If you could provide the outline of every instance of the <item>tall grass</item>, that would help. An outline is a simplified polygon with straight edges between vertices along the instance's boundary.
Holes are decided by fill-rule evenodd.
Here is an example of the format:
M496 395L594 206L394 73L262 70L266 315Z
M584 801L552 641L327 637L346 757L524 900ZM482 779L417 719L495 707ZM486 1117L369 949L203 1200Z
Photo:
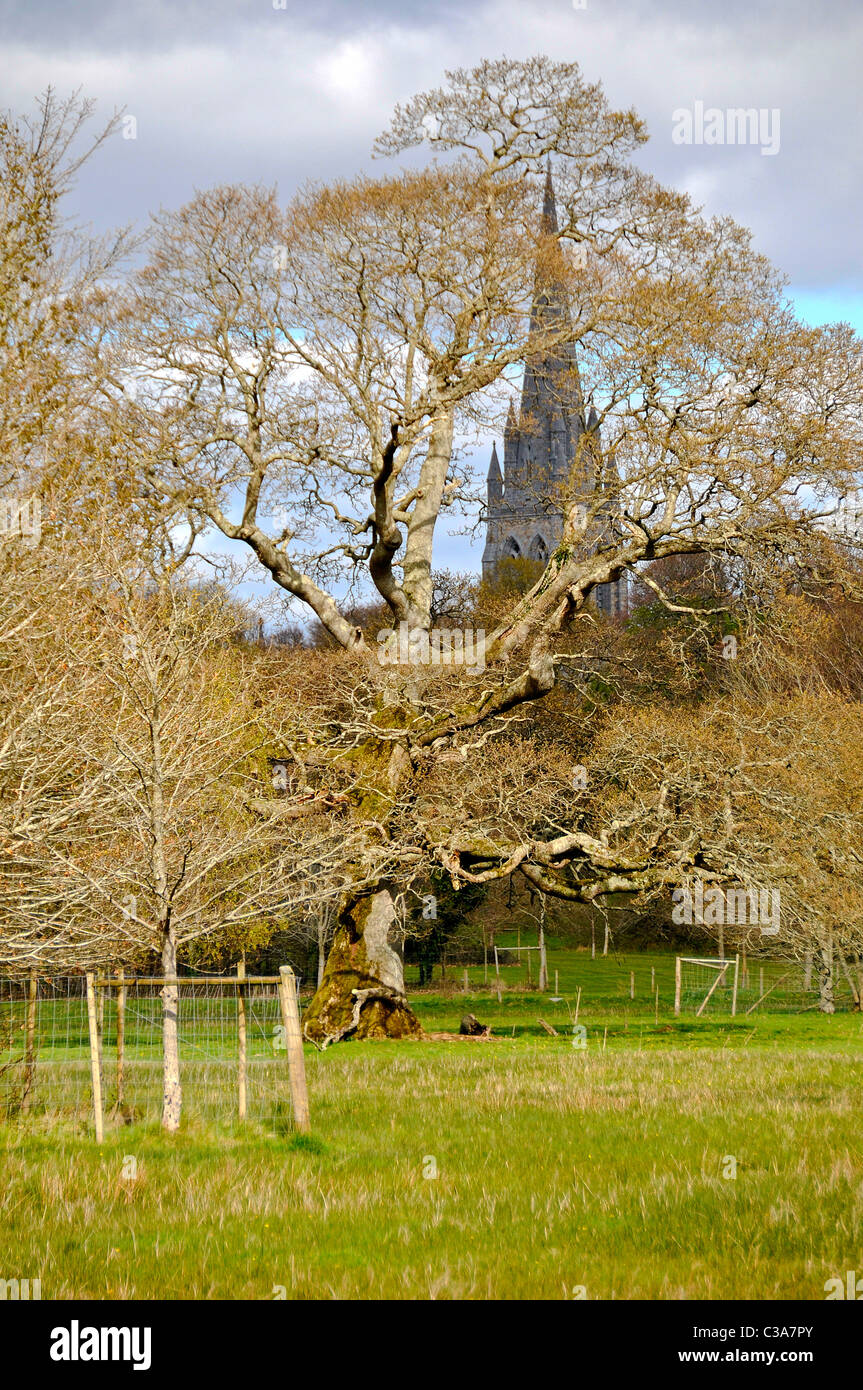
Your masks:
M41 1277L43 1297L298 1298L573 1298L583 1289L587 1298L823 1298L826 1279L863 1266L863 1128L860 1124L861 1021L858 1016L656 1023L653 1014L586 1013L587 1047L572 1048L570 1035L534 1037L537 1001L522 995L520 1011L505 998L518 1035L489 1042L347 1044L307 1058L314 1133L310 1142L292 1133L283 1092L241 1132L226 1111L219 1123L191 1114L181 1135L166 1140L152 1124L112 1124L100 1150L78 1124L50 1112L0 1129L4 1181L0 1205L0 1277ZM429 1021L452 1027L462 1000L424 1000Z

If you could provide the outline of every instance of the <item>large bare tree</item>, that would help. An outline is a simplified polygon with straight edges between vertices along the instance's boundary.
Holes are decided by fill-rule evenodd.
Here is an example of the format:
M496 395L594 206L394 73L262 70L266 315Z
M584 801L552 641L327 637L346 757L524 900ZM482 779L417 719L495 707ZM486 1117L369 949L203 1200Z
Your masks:
M677 809L660 781L655 832L633 845L625 816L586 830L579 803L537 788L538 816L451 815L440 804L440 768L457 781L484 760L528 704L551 693L597 586L668 556L711 555L752 575L774 558L805 574L824 516L860 478L862 350L850 328L807 329L795 319L780 278L731 219L703 219L684 197L658 187L629 163L645 132L633 112L615 112L575 66L539 59L483 63L399 109L377 152L392 157L425 142L444 157L424 170L304 192L284 213L266 189L218 188L157 222L149 265L123 306L123 352L115 378L137 374L137 402L126 409L126 451L154 496L198 515L250 552L281 589L313 613L342 651L350 700L312 718L290 746L298 779L281 799L285 820L328 808L352 829L344 863L354 882L343 894L333 948L304 1028L313 1040L419 1031L404 995L401 961L389 941L397 894L419 864L443 864L457 884L521 872L535 888L589 902L610 891L656 888L704 867L702 836L669 834ZM435 670L421 664L431 620L433 542L439 518L471 501L461 449L479 425L501 417L519 371L567 351L585 425L564 488L537 479L538 496L563 515L563 535L540 576L487 635L473 669ZM350 616L351 588L365 577L408 634L408 663L386 663ZM556 219L541 213L549 158L559 196ZM842 581L843 552L834 546L830 562Z

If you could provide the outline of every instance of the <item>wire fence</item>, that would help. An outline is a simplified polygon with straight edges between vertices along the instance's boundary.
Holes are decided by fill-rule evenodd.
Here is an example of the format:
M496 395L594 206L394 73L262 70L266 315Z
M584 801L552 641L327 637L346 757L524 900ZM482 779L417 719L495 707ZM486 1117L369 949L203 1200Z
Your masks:
M241 978L227 977L179 979L178 1034L184 1117L223 1124L239 1118L277 1127L291 1120L292 1108L286 1057L286 1029L278 976ZM91 1123L94 1115L93 1038L88 1010L86 977L32 978L21 980L0 979L0 1116L7 1118L34 1116ZM161 1108L162 1068L163 981L161 977L95 977L93 990L102 1106L106 1125L158 1120Z
M723 964L716 958L681 957L680 1009L682 1013L703 1016L730 1012L732 997L736 1014L761 1013L796 1013L820 1010L822 1005L819 976L814 963L773 959L742 962L738 957L735 981L735 959L732 955ZM843 1011L855 1007L863 986L863 970L856 961L853 966L833 970L830 996L835 1008Z

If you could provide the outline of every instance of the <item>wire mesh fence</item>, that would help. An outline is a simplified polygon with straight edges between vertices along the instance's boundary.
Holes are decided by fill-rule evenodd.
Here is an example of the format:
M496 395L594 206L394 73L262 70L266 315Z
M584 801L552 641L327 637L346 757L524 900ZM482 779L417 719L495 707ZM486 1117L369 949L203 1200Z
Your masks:
M680 1011L685 1014L709 1015L730 1012L734 1000L734 1011L739 1015L750 1013L798 1013L821 1008L820 981L814 963L776 959L737 960L736 980L734 956L722 962L717 958L681 957ZM853 1008L863 986L862 970L857 965L846 973L834 967L831 986L831 997L836 1010Z
M278 1127L291 1121L292 1107L286 1056L286 1032L278 976L179 979L178 1033L184 1117L226 1124L238 1118ZM21 980L0 979L0 1116L7 1119L29 1115L91 1123L94 1114L93 1047L85 977L33 978ZM162 977L95 977L94 996L102 1102L106 1125L159 1120L162 1083Z

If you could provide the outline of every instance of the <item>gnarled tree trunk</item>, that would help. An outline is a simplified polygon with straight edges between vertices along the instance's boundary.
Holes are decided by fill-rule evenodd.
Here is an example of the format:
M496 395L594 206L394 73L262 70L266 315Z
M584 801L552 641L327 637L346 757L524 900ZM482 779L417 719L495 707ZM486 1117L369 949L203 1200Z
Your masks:
M389 941L389 931L397 913L389 890L380 889L370 894L348 894L341 906L335 934L321 983L304 1017L303 1031L306 1038L322 1048L345 1037L361 1039L423 1037L423 1031L405 997L403 965L400 957Z

